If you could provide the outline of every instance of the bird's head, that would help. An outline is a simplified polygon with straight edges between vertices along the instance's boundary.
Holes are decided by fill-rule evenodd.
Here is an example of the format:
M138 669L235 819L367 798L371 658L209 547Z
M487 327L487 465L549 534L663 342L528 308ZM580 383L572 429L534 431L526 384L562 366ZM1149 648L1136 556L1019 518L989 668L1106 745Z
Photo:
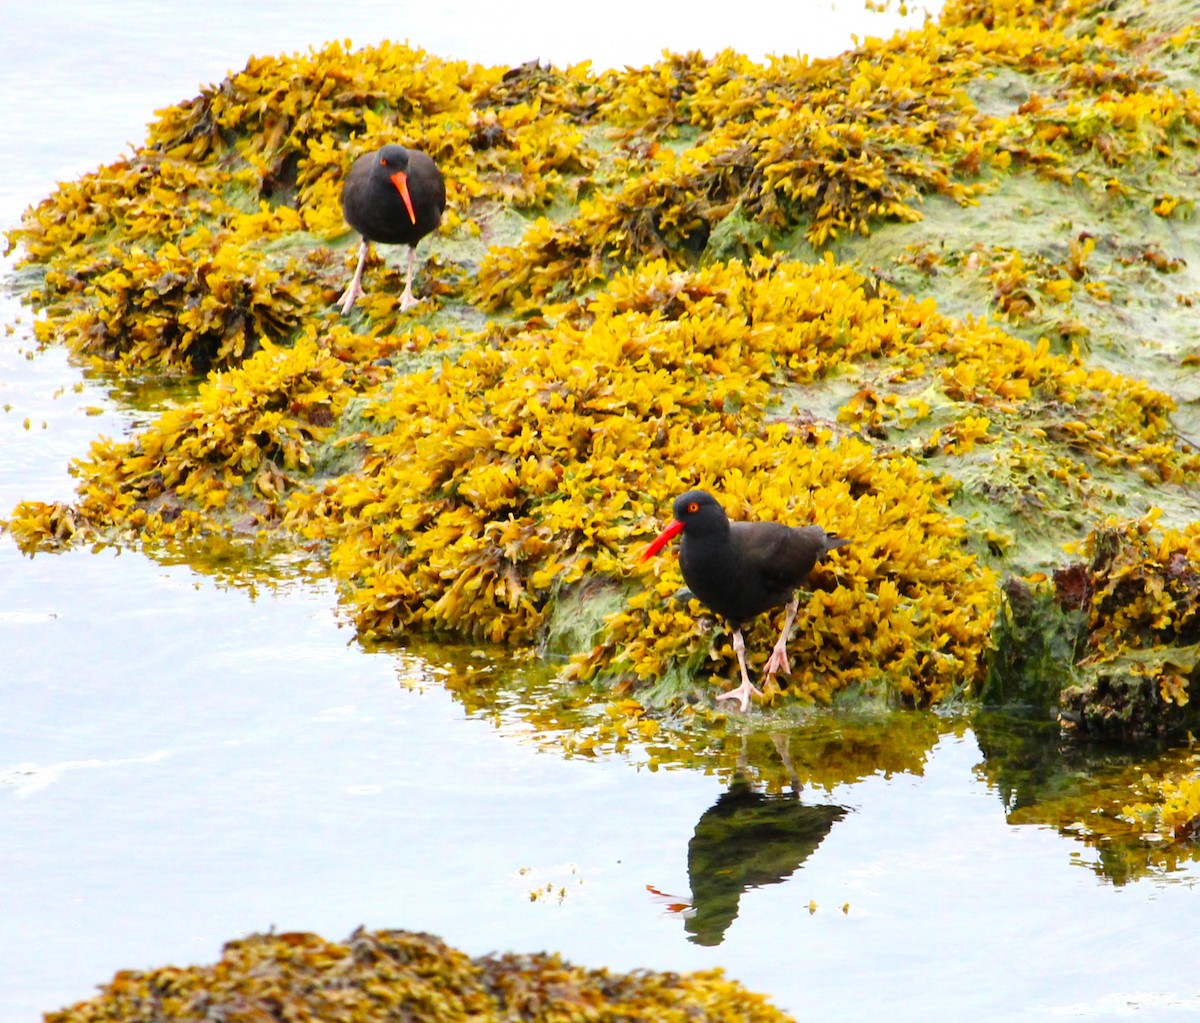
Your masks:
M407 176L409 161L409 151L399 144L389 144L381 148L377 155L377 165L391 181L400 195L412 222L416 224L416 218L407 183Z
M658 553L672 539L686 529L704 530L710 527L717 528L727 527L727 518L722 508L713 496L703 490L689 490L675 499L673 506L673 519L654 540L643 554L641 560L646 560Z

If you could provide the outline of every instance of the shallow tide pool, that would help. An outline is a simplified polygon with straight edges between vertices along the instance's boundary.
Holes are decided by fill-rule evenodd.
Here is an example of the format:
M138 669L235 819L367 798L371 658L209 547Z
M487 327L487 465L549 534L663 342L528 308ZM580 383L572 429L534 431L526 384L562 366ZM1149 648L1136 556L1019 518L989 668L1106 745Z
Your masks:
M432 931L470 952L553 949L587 965L684 969L719 966L803 1019L1041 1018L1076 1015L1106 1018L1116 1004L1186 1017L1200 1007L1190 948L1198 911L1195 869L1116 886L1096 873L1096 852L1046 827L1009 825L999 794L980 777L981 750L969 726L933 719L940 734L918 768L775 797L764 830L748 804L714 831L711 811L730 801L724 782L698 771L638 768L639 755L568 759L537 747L518 711L471 716L440 686L438 661L400 652L366 654L336 621L328 588L297 584L260 597L133 554L78 552L26 561L4 547L0 623L7 679L0 693L0 819L6 839L0 859L0 1019L18 1021L82 997L118 969L214 960L224 940L271 927L343 938L358 924ZM698 937L680 903L729 897L689 877L689 845L707 835L709 869L748 870L732 893L734 915ZM826 750L846 733L834 716L819 716L810 731ZM803 731L790 739L793 756L808 749Z

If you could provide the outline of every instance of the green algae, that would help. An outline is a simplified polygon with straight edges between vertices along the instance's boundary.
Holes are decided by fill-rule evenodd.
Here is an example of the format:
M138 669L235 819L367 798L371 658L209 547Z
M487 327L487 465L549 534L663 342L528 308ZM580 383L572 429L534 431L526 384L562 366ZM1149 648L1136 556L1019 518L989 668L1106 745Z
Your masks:
M566 587L557 596L546 627L542 650L547 655L565 659L577 651L595 643L603 629L605 619L625 605L629 595L625 589L608 582L589 582Z
M765 240L769 237L769 232L761 223L746 214L739 206L717 223L708 238L704 252L704 258L714 261L723 261L733 259L744 259L761 249Z
M1087 617L1077 609L1065 611L1051 593L1034 590L1017 579L1010 579L1005 586L1005 594L993 636L994 648L990 653L987 678L980 695L985 706L1019 708L1047 708L1059 706L1063 690L1075 681L1074 667L1086 642Z

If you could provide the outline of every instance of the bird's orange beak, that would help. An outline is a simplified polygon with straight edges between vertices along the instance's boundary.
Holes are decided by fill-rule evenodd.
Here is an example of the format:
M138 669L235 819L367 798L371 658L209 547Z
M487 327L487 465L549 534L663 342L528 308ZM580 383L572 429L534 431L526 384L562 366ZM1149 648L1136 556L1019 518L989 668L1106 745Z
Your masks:
M409 214L410 218L415 225L416 221L415 213L408 189L406 172L398 171L389 177L399 192Z
M645 561L656 554L677 535L682 531L684 523L677 519L673 519L668 525L649 546L639 560Z

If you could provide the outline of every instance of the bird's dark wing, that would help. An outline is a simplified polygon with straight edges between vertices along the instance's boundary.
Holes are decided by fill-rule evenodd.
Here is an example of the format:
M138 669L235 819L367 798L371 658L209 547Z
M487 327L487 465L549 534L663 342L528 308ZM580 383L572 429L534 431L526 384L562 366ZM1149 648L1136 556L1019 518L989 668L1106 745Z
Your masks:
M736 522L732 524L734 540L760 575L766 588L776 592L790 591L801 583L824 553L830 549L834 541L821 527L815 525L796 528L773 522Z

